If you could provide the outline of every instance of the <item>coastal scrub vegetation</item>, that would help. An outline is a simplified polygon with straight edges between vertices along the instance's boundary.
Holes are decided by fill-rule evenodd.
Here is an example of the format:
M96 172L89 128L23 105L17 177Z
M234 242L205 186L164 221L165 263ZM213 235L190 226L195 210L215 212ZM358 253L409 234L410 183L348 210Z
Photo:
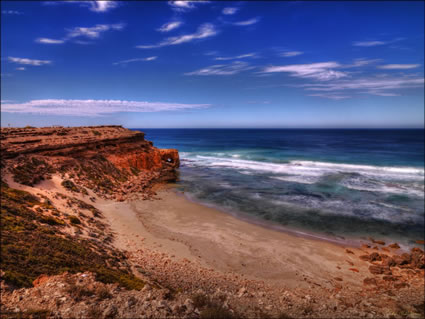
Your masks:
M61 222L53 218L47 218L41 214L35 212L30 208L43 204L37 197L27 192L11 188L2 180L1 185L1 256L0 267L4 272L3 278L8 284L18 288L32 286L32 282L41 274L54 275L60 274L66 271L73 273L89 271L95 273L97 280L106 283L117 283L128 289L141 289L145 283L124 269L118 269L119 253L112 258L106 252L104 248L93 242L82 239L76 239L60 232ZM115 264L118 268L113 268Z
M32 158L24 160L17 165L17 166L12 168L11 171L15 182L25 185L32 186L36 184L45 179L50 178L50 174L55 172L54 168L45 161L36 157L32 157Z
M200 319L228 319L237 318L238 316L233 314L227 309L222 305L222 303L215 300L206 295L202 294L196 294L192 296L193 306L201 310L200 315Z
M68 190L72 192L74 192L79 193L80 191L78 187L70 180L63 180L61 183L62 186Z

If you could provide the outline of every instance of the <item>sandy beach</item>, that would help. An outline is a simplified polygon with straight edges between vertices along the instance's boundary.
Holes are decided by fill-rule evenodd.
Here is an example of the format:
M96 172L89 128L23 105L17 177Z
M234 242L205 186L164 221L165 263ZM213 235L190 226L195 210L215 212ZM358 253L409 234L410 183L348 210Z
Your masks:
M367 271L367 264L357 258L367 251L360 248L348 247L352 253L347 253L346 247L325 241L298 236L267 228L239 219L215 209L192 202L171 188L163 188L157 192L158 199L133 201L125 203L114 203L99 201L97 207L103 211L116 235L116 243L119 248L132 251L148 247L165 253L175 260L187 259L206 267L225 273L237 273L252 279L261 280L271 284L289 287L309 287L316 285L330 288L335 277L343 278L344 281L354 286L360 286Z

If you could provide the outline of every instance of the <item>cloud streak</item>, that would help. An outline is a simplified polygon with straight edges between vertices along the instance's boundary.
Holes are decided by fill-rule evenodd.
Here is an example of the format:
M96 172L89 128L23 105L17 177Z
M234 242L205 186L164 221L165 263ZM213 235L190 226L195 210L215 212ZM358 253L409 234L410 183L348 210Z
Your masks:
M280 56L285 57L291 57L298 56L303 54L303 52L299 51L289 51L285 52L282 52L280 55Z
M325 62L321 63L302 64L279 66L272 66L266 67L263 71L263 73L272 73L283 72L290 73L291 76L303 78L310 78L323 81L329 81L327 80L337 79L348 76L348 74L344 72L338 71L333 70L333 69L342 67L339 63L335 62Z
M185 75L196 75L200 76L221 75L232 75L245 71L255 68L251 66L248 63L239 61L235 61L230 64L224 65L225 64L214 65L194 71L193 72L185 73Z
M106 12L117 7L118 6L118 2L116 1L107 1L104 0L100 1L92 1L91 5L90 6L90 10L96 12Z
M65 37L61 39L41 38L37 38L35 41L39 43L46 44L62 44L70 40L75 39L74 43L84 44L88 43L77 39L80 38L97 39L105 32L112 30L121 30L125 28L125 24L121 23L116 24L98 24L92 27L75 27L70 29L66 29L67 33Z
M2 10L1 13L7 15L22 15L23 13L19 11L13 10Z
M13 63L25 65L39 66L44 65L51 64L51 61L49 60L40 60L24 58L12 57L8 57L8 60Z
M239 9L235 7L227 7L223 9L222 12L225 15L232 15L236 13Z
M232 57L217 57L213 59L218 60L224 61L229 60L230 60L246 58L252 58L256 57L256 54L254 53L247 53L249 54L245 54Z
M182 35L173 37L166 38L166 39L156 44L150 45L139 45L135 48L146 49L157 48L167 46L176 45L193 41L198 39L202 39L214 36L218 33L214 25L209 23L206 23L201 25L195 33Z
M335 94L317 93L319 94L309 94L308 96L318 97L335 100L339 100L351 98L351 96Z
M209 3L209 1L203 0L192 1L188 0L177 0L175 1L168 1L168 3L172 8L174 10L179 12L183 12L195 9L198 4L202 4Z
M123 65L134 62L139 62L152 61L157 59L157 56L150 56L152 57L140 58L136 58L120 61L113 63L113 65Z
M357 42L353 42L353 46L366 47L380 46L383 45L387 44L387 42L381 41L355 41Z
M416 68L420 66L420 64L386 64L388 65L383 65L376 67L380 69L393 70L399 70L412 69Z
M247 20L236 22L233 23L233 25L240 26L247 26L255 24L258 22L259 22L260 19L257 17L258 18L254 18Z
M404 89L423 88L424 84L424 78L416 77L409 77L406 76L402 77L394 78L380 77L364 78L345 80L339 80L328 83L312 83L299 86L308 91L322 92L315 94L309 94L312 96L326 97L323 95L336 96L343 96L343 92L349 92L352 94L367 94L379 96L397 96L401 95L397 92Z
M182 25L182 22L180 21L171 21L173 22L169 22L161 26L157 31L164 32L168 32L173 30L176 29Z
M204 108L211 106L209 104L191 104L171 103L155 102L137 101L115 100L76 100L54 99L47 99L45 100L33 100L22 103L2 103L2 112L13 113L32 113L46 115L79 116L94 117L123 112L150 112L179 111Z
M50 44L62 44L66 41L64 40L58 39L42 38L37 38L35 41L39 43Z
M66 1L48 1L42 2L46 5L51 5L72 4L77 4L81 6L82 7L87 7L91 11L99 13L105 13L119 6L119 1L104 0L96 1L86 1L68 0Z
M375 40L369 41L356 41L352 43L353 46L364 47L372 47L385 45L400 41L406 39L404 38L398 38L388 41Z
M79 37L85 37L90 39L94 39L99 38L101 34L107 31L112 30L121 30L126 26L122 23L118 23L120 24L98 24L93 27L77 27L70 29L68 29L68 33L66 37L68 39Z

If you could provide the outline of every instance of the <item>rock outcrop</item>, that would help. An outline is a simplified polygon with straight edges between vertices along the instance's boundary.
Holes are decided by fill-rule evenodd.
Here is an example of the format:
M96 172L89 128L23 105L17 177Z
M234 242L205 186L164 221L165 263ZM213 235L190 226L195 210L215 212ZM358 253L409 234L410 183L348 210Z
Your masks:
M159 149L153 146L152 142L145 140L144 133L137 131L132 131L119 126L97 126L93 127L58 127L36 128L1 128L2 168L7 167L12 174L15 181L25 185L33 186L44 179L48 179L52 173L59 172L64 177L88 188L93 190L96 194L111 198L125 199L129 193L142 192L148 193L154 184L160 182L171 182L176 180L179 163L178 151L174 149Z

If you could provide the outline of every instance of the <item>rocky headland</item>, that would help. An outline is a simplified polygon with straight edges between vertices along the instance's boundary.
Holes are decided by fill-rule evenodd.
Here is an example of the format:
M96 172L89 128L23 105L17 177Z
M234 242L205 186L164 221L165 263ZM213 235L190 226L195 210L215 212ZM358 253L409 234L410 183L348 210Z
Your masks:
M360 247L344 247L326 242L298 237L262 228L190 202L163 187L178 180L179 155L176 149L157 149L141 132L128 130L120 126L98 126L94 127L1 128L1 316L15 318L298 318L408 317L419 318L424 317L424 252L422 243L405 252L395 243L387 243L371 238Z

